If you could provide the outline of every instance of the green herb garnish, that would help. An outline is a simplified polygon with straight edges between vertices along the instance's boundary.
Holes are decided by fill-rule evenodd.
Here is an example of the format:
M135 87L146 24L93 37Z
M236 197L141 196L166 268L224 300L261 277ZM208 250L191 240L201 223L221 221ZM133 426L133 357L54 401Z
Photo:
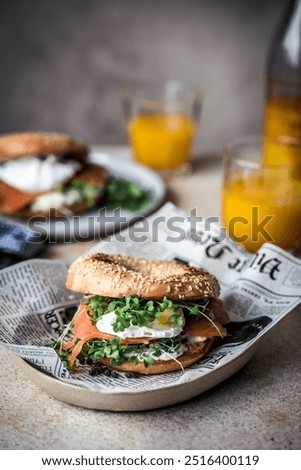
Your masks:
M161 355L162 353L166 352L170 354L177 352L181 346L182 337L179 336L175 338L169 338L163 339L157 342L151 343L149 345L137 344L132 345L128 344L121 344L120 339L118 338L111 339L110 341L100 340L91 340L86 343L78 357L80 361L85 358L89 358L93 361L98 361L104 358L108 358L112 366L116 366L122 364L128 360L135 365L142 361L145 367L147 367L155 363Z
M67 195L71 192L75 191L78 193L78 197L79 201L77 202L83 201L88 208L92 208L95 205L100 194L100 190L97 186L87 182L83 181L73 181L67 186L61 185L63 184L58 184L55 189L57 191Z
M146 207L150 200L150 192L145 190L133 182L121 179L111 178L107 181L104 201L104 205L109 209L123 208L135 212L139 211ZM62 184L56 185L55 190L64 194L68 194L72 191L76 191L79 196L79 201L83 201L88 208L92 208L95 205L100 194L100 188L96 185L83 181L75 181L66 186Z
M188 314L198 316L204 315L208 305L209 301L208 299L203 299L201 300L200 300L198 304L197 304L190 302L185 302L184 308ZM209 315L214 312L211 311Z
M105 206L110 209L121 208L129 210L133 212L139 211L146 207L150 200L150 193L142 188L136 184L132 182L121 179L112 179L107 180L106 191L106 197Z
M71 352L70 350L65 350L60 346L62 346L62 342L59 340L53 340L46 346L53 348L57 353L63 363L66 368L70 369L70 367L68 363L68 357L70 356Z
M111 299L101 296L96 296L88 301L88 304L91 308L93 312L91 318L95 323L104 315L114 311L116 319L112 325L114 332L121 332L128 328L132 325L142 327L140 326L148 325L162 317L162 312L168 309L170 313L168 320L179 327L182 327L184 323L182 311L182 305L178 305L165 297L161 302L153 300L148 301L137 296L128 296L118 299Z

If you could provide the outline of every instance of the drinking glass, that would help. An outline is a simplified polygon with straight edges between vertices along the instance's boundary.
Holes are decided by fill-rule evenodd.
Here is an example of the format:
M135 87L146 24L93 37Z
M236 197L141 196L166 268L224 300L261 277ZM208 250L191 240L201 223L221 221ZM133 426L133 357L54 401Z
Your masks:
M222 216L223 222L229 233L234 239L243 244L245 248L251 252L256 252L264 242L270 242L295 253L300 250L301 238L301 173L300 166L292 164L280 165L267 164L263 158L264 141L262 136L243 136L225 145L223 154L224 160L224 175L222 201Z
M126 121L126 126L133 155L137 161L163 173L182 169L188 165L191 157L193 141L195 137L201 113L202 97L202 92L200 88L178 80L170 80L165 82L143 87L134 91L126 90L123 97L123 105Z

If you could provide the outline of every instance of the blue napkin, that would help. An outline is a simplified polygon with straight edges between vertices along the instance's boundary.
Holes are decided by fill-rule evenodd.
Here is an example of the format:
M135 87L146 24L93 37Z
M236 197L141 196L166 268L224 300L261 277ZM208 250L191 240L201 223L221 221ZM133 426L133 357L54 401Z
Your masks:
M45 248L45 244L41 234L32 230L27 226L14 225L0 219L0 269L11 265L20 261L38 256Z

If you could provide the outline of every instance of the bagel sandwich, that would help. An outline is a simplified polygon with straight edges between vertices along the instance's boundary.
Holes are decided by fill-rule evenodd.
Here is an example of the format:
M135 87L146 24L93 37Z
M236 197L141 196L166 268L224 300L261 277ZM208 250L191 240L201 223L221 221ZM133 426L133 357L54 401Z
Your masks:
M106 182L107 171L102 167L89 163L87 159L89 149L82 139L64 134L39 132L24 132L22 133L13 133L0 136L0 213L7 215L12 215L24 218L29 218L33 216L49 217L50 210L54 210L57 216L64 215L70 215L80 213L98 204L103 196Z
M190 266L184 263L149 259L118 255L97 253L81 256L69 268L65 286L72 291L85 294L72 320L54 346L59 355L70 368L75 367L79 363L91 363L130 373L147 374L160 374L181 370L195 363L211 350L216 338L224 338L228 334L224 326L229 320L219 296L219 285L215 277L204 269Z

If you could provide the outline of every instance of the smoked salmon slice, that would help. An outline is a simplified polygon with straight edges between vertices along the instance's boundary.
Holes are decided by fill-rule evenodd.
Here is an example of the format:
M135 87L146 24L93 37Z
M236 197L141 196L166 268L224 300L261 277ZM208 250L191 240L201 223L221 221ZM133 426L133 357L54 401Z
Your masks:
M16 212L34 201L37 197L37 193L25 193L16 189L9 185L1 181L0 182L0 211L7 214L11 214Z
M85 343L93 339L102 339L108 341L117 337L117 336L112 335L99 331L91 319L91 309L85 304L80 304L72 322L73 328L73 337L69 343L63 345L63 349L66 350L73 348L72 353L68 360L70 366L74 365L76 358L80 353ZM120 344L148 344L152 338L141 338L130 338L124 339L120 338Z

